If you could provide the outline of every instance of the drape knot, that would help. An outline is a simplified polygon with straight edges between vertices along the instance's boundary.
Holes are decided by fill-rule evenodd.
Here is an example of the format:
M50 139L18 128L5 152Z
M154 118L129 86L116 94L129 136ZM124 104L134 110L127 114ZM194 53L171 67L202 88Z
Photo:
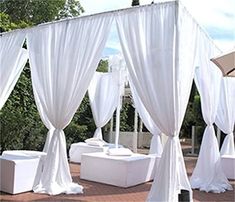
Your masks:
M169 135L168 137L171 139L176 140L178 138L179 140L179 136L177 135Z
M213 123L209 123L208 125L207 123L207 127L211 128L212 126L213 128Z
M55 128L52 136L56 136L58 133L58 135L63 133L60 132L63 132L63 129L57 128Z
M101 139L99 140L103 140L102 134L102 130L101 127L97 127L97 128L93 137L96 138Z
M55 132L59 132L63 131L63 129L57 128L55 128Z
M172 135L171 133L168 137L173 138L171 139L176 139L174 138L179 137L179 131L174 131Z

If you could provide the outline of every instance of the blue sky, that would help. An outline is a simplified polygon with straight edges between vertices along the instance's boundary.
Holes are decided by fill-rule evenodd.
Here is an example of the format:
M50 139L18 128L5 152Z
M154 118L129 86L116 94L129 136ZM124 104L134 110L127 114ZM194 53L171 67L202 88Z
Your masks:
M234 48L235 48L235 0L181 0L182 3L196 20L205 30L218 46L221 50L226 52ZM81 5L84 7L85 11L84 15L119 9L124 8L130 7L132 0L80 0ZM113 27L106 46L106 50L104 51L103 55L112 54L120 50L120 46L118 38L116 32L115 27ZM152 2L152 0L140 0L140 5L148 4ZM154 0L155 3L160 2L167 1L165 0Z

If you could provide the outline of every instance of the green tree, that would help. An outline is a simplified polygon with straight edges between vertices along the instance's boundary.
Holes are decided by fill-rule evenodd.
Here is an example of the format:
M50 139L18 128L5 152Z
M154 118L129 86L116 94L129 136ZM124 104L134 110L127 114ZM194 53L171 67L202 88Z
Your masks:
M17 23L13 23L11 20L9 15L5 13L0 12L0 32L5 32L13 30L13 29L24 28L29 26L26 22L22 21L20 21Z
M96 71L101 72L108 72L108 60L103 60L101 59L99 63L98 67Z
M84 12L84 10L80 4L80 2L76 0L3 0L1 1L0 2L0 12L2 12L9 15L12 22L17 23L21 21L23 21L27 23L28 24L33 25L47 22L57 20L68 17L72 17L80 15L80 13Z

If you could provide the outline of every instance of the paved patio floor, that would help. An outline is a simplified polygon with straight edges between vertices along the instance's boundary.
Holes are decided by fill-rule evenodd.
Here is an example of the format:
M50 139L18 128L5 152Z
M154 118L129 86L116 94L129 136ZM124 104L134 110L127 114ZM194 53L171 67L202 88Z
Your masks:
M45 201L43 202L50 201L62 202L69 201L83 201L83 202L87 201L102 202L107 201L105 202L111 201L110 202L114 201L118 202L135 201L146 201L146 199L152 183L151 182L143 184L129 188L121 188L113 186L92 182L80 179L80 164L70 164L70 168L74 181L84 186L84 194L68 195L63 194L55 196L51 196L44 194L37 194L30 192L14 195L10 195L5 193L1 193L0 201ZM202 192L194 189L193 194L193 198L195 202L200 201L222 201L224 202L235 201L235 191L228 191L219 194ZM196 159L195 157L185 157L185 161L188 175L190 176L195 165ZM235 190L235 180L231 181L230 182Z

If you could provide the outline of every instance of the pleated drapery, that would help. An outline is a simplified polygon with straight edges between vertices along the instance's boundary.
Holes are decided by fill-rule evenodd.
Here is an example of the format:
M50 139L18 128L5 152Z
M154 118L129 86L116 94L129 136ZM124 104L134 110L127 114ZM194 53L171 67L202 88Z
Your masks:
M103 139L102 132L101 128L110 120L113 115L114 112L117 107L120 98L119 91L119 86L118 88L119 82L119 73L117 72L104 73L96 72L94 76L93 77L88 89L89 98L91 106L93 117L97 128L95 132L94 137L98 138L102 140Z
M215 121L216 125L226 134L227 134L222 145L220 152L221 155L226 155L235 156L234 140L233 129L234 131L235 119L235 78L229 77L224 77L221 82L221 85L219 99L219 103L217 111L217 113Z
M154 122L146 109L138 96L138 95L134 86L130 79L129 78L130 87L132 95L134 102L135 107L141 119L146 127L150 132L153 135L151 141L149 154L154 154L158 156L161 156L163 149L161 139L161 132Z
M48 144L47 154L40 180L33 188L34 192L41 193L47 193L53 195L63 193L71 194L72 193L81 193L83 188L79 185L72 182L72 180L67 159L65 136L63 130L70 122L74 114L78 108L85 94L100 59L109 31L112 21L112 16L102 15L95 17L88 17L81 19L61 22L52 24L44 25L35 28L29 32L27 38L29 50L29 56L32 73L32 77L33 89L36 102L40 115L47 128L47 119L53 127L52 135Z
M19 78L22 71L27 61L28 57L28 53L26 49L22 48L23 44L25 40L25 32L22 32L18 31L13 33L12 33L1 36L0 37L0 109L2 108L8 98L14 87Z
M170 136L164 148L155 178L148 197L148 201L178 201L178 195L181 189L185 189L191 192L191 188L187 176L180 144L179 139L179 133L187 105L194 73L194 57L196 50L196 45L198 29L196 25L184 10L175 2L169 2L162 4L154 5L150 7L142 7L134 9L128 12L124 12L117 14L117 26L123 52L127 65L131 80L141 101L156 125L163 133Z
M213 44L206 43L207 37L203 35L200 35L198 46L198 67L196 68L195 81L198 90L200 95L201 105L203 118L207 125L204 132L199 154L196 165L195 169L194 169L190 180L192 188L199 189L203 191L209 192L209 191L217 193L223 192L227 189L232 189L232 188L222 170L220 160L220 156L218 144L215 133L213 125L215 121L219 99L220 85L221 80L222 76L219 70L210 60L214 55L218 55L219 51Z

